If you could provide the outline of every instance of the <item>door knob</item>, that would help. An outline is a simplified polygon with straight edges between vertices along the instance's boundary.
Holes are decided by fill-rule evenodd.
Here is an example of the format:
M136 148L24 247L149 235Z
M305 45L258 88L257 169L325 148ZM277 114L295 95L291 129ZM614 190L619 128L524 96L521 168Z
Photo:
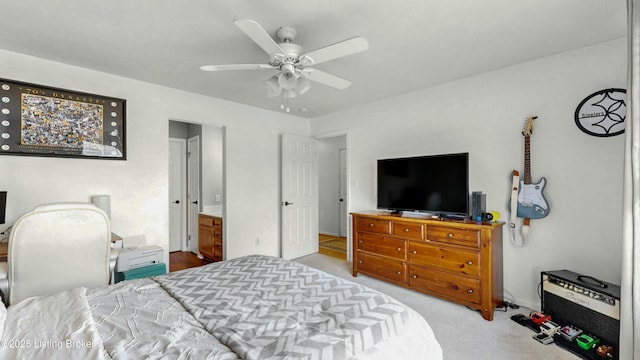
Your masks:
M178 200L177 200L173 203L178 204L181 202Z
M197 206L198 202L197 200L195 201L193 201L192 204L196 204Z
M292 205L295 203L286 201L282 203L284 206Z

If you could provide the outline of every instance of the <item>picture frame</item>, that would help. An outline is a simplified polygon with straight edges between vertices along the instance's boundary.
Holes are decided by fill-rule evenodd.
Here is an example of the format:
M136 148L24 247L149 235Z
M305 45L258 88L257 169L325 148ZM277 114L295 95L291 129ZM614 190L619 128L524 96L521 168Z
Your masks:
M0 155L46 156L121 160L126 160L126 100L117 98L40 85L0 78Z

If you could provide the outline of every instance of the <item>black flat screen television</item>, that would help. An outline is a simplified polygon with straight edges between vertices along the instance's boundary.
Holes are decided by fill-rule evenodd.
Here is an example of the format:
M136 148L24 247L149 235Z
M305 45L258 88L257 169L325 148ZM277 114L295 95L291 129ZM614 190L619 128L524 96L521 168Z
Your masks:
M377 161L377 209L392 210L396 212L404 211L425 212L444 216L449 215L468 216L469 194L468 153L458 153L404 158L381 159Z

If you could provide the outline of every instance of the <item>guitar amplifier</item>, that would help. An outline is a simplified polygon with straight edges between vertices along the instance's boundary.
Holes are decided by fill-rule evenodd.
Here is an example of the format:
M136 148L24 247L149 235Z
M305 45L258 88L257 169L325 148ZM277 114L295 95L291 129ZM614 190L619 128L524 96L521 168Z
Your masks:
M620 321L620 286L602 281L589 276L579 274L566 270L541 272L542 306L542 312L551 316L554 322L561 325L573 325L581 329L586 333L596 336L601 340L601 344L613 345L616 355L618 350Z

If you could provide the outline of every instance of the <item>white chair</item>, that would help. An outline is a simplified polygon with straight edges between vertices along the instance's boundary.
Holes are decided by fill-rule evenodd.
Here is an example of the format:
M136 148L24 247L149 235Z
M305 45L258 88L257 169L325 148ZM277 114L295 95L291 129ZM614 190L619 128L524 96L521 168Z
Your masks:
M46 295L81 286L92 287L109 284L118 251L111 248L111 238L110 223L106 214L94 205L86 203L58 203L37 206L34 210L21 216L13 226L10 235L6 263L0 263L0 287L7 305L16 303L31 296Z

